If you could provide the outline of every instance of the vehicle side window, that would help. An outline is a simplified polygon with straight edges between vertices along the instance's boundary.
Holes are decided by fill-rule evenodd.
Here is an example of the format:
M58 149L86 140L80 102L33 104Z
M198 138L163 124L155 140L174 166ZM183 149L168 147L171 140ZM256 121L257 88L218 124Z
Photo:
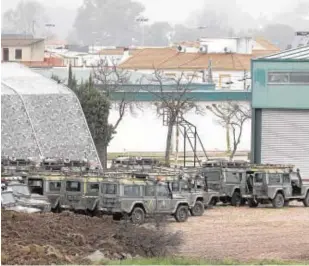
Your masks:
M187 192L190 191L190 187L188 183L186 182L181 182L181 191Z
M140 196L140 186L136 185L125 185L124 188L124 194L125 196L136 197Z
M231 172L225 172L226 180L227 183L239 183L239 177L237 173Z
M283 174L283 183L290 183L291 182L289 174Z
M61 181L50 181L48 182L49 190L50 191L60 191L61 189Z
M99 192L99 184L97 183L90 183L90 185L89 183L87 187L88 187L87 191L88 189L88 192L97 193Z
M171 186L172 184L172 191L178 192L179 190L179 182L172 182Z
M157 184L157 196L163 197L167 197L169 194L169 193L168 189L166 185L159 184L158 186Z
M264 174L259 173L255 173L254 176L254 182L257 183L263 183L263 180Z
M275 184L273 185L280 184L281 184L281 178L280 174L279 174L271 173L273 174L269 174L269 184Z
M214 171L216 172L205 172L205 176L207 179L207 181L219 181L220 179L220 172L218 171Z
M117 186L116 184L112 184L104 183L106 184L102 184L103 195L104 194L115 195L117 192Z
M152 185L146 185L145 188L145 196L155 196L155 187Z
M67 181L66 184L66 189L67 191L76 192L80 192L81 190L81 182L77 181Z

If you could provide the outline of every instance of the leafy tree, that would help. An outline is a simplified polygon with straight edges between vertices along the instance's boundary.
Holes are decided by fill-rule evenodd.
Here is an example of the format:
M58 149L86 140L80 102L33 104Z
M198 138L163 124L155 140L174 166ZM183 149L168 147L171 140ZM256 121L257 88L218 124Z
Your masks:
M44 26L47 21L48 23L48 18L46 14L44 6L37 2L33 0L34 1L20 1L15 9L10 9L6 11L3 15L3 29L10 32L19 33L25 33L34 35L38 33L42 33L45 31Z
M98 90L95 86L91 76L90 76L88 81L79 85L80 86L74 86L76 82L74 78L70 81L71 88L75 93L79 100L86 118L90 131L97 149L100 160L103 168L106 169L107 167L107 149L108 145L112 138L113 131L113 127L108 123L108 119L110 107L110 103L103 93Z
M77 39L83 42L83 44L93 44L97 41L102 44L119 46L122 45L127 45L131 44L132 40L139 32L139 25L136 19L144 10L144 8L142 4L129 0L113 1L115 0L84 0L83 5L78 10L74 25L74 28Z

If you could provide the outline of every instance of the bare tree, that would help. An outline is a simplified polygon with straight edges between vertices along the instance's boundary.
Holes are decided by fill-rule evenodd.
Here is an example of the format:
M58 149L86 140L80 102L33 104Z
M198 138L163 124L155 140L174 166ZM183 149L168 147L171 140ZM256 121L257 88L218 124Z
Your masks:
M154 103L156 107L157 113L160 116L165 116L168 129L166 139L165 158L165 165L170 167L170 160L172 141L173 129L177 124L179 119L185 114L191 110L195 110L196 113L203 113L203 108L199 106L194 98L191 93L194 88L193 81L196 76L195 72L188 80L183 72L177 77L170 78L165 76L163 71L155 70L152 80L148 80L149 85L143 85L143 89L145 90L154 96Z
M243 132L243 128L246 121L251 118L251 111L250 106L243 105L236 102L228 102L220 104L213 104L206 107L209 110L217 117L217 122L221 125L226 129L227 150L231 161L233 159L240 143ZM230 131L232 134L232 148L231 143L230 138L231 140Z
M126 85L130 84L130 74L128 71L118 68L116 61L112 59L108 60L106 57L100 59L97 64L93 65L93 69L92 73L94 82L96 86L107 98L110 102L112 109L117 110L118 116L115 122L112 126L112 131L114 135L118 127L124 117L128 113L134 114L135 107L139 107L133 96L134 94L138 90L138 86L131 86L129 89ZM105 152L107 156L107 146ZM117 95L117 98L114 96Z

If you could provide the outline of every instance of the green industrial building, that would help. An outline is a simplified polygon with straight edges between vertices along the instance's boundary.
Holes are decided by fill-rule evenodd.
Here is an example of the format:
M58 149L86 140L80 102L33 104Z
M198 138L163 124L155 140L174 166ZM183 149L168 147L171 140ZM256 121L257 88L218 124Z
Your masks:
M303 178L309 179L309 45L261 58L252 61L252 145L251 157L254 163L292 164L299 168Z

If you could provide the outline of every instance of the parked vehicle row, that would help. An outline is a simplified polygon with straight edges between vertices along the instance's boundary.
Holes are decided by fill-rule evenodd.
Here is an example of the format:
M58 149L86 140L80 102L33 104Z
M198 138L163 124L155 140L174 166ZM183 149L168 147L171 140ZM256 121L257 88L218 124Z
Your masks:
M102 175L95 175L82 169L78 174L74 171L70 173L60 171L58 165L63 165L59 160L51 167L50 163L55 161L51 159L48 163L48 172L44 164L44 171L30 172L22 178L13 177L13 182L6 180L6 187L10 189L17 205L36 208L42 211L50 211L59 212L63 210L67 210L95 215L101 214L112 215L114 220L119 220L123 218L129 218L135 223L143 223L146 217L157 214L173 216L179 223L187 220L189 215L194 216L202 216L206 207L215 206L217 202L229 203L234 206L240 206L248 202L249 207L256 207L260 204L272 203L275 208L287 206L290 201L295 200L303 202L304 206L309 207L309 180L302 179L299 170L295 171L293 166L285 165L254 165L243 162L209 161L200 168L176 170L156 166L148 169L132 169L128 171L116 172L109 172ZM26 184L21 184L20 179Z

